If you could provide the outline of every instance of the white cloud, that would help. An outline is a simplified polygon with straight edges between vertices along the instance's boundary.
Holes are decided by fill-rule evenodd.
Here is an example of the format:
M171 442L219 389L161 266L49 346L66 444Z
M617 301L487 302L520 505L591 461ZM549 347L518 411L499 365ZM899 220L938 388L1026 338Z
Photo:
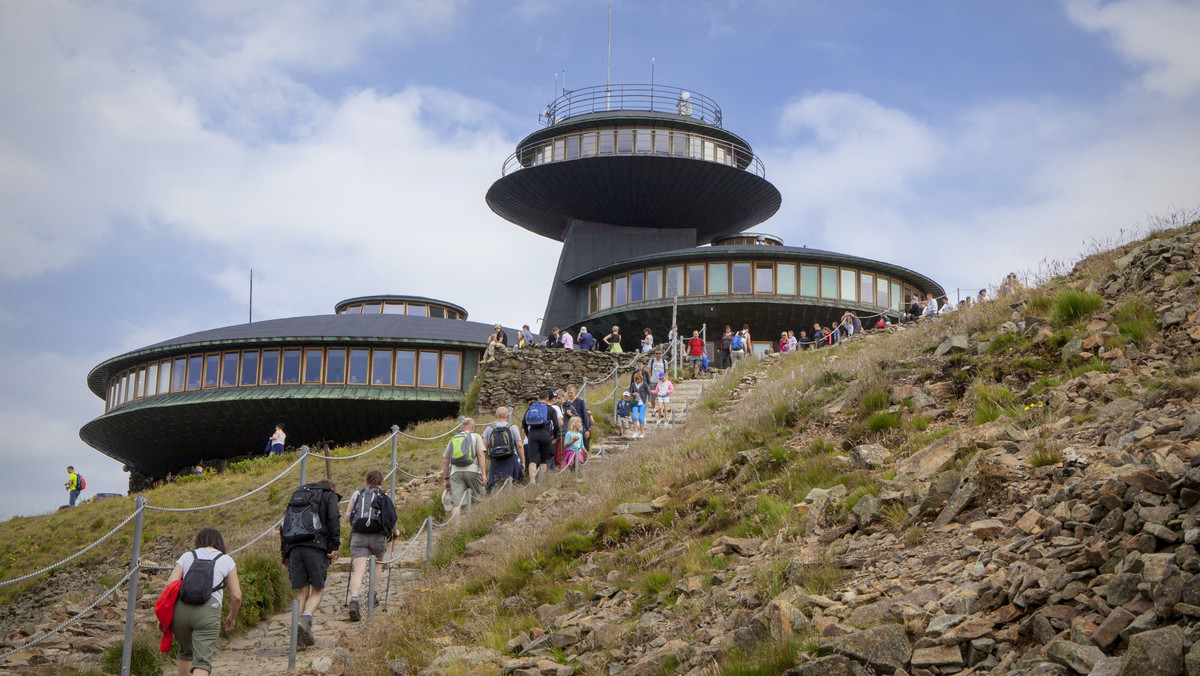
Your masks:
M1116 49L1131 61L1149 66L1142 80L1147 90L1178 98L1190 97L1200 91L1200 27L1200 4L1192 0L1122 0L1104 3L1099 0L1069 0L1066 4L1068 16L1083 28L1108 35Z

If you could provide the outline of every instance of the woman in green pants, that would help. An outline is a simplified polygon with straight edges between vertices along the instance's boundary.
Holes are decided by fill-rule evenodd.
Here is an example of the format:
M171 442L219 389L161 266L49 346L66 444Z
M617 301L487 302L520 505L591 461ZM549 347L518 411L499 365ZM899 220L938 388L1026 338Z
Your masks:
M230 598L229 612L223 626L226 631L232 631L242 600L242 596L235 563L225 552L226 547L220 532L211 527L202 529L195 538L193 551L186 552L177 560L167 583L182 580L190 568L198 561L205 565L212 560L213 580L213 592L207 602L201 605L192 605L177 600L171 625L179 647L177 666L179 676L209 676L212 670L212 660L217 639L222 628L221 613L224 589L228 589Z

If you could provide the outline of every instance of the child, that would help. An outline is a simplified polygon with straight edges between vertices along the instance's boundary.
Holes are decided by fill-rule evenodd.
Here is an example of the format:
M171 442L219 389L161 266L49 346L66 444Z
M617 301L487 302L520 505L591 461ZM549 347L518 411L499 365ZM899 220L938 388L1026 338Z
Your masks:
M661 372L657 374L657 384L655 393L657 397L656 410L660 417L660 425L662 419L666 418L670 395L674 390L673 384L668 380L665 372Z
M616 407L619 436L624 438L627 430L631 428L632 424L632 405L630 392L627 391L622 393L622 400L618 402Z
M584 458L584 453L582 427L582 419L578 416L571 418L564 441L565 445L565 449L563 467L568 467L574 464L583 462Z

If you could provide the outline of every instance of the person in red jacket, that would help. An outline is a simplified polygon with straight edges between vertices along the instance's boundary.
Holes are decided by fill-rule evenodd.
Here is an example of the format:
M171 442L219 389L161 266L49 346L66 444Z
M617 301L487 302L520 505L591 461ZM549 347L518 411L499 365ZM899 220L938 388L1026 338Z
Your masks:
M687 343L689 362L691 366L694 379L698 377L700 368L705 351L705 345L704 341L700 336L698 330L693 330L693 334Z

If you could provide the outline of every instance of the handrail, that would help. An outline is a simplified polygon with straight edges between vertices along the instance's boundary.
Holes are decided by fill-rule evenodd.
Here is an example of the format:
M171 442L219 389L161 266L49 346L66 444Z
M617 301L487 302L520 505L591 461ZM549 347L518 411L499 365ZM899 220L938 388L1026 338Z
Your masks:
M549 104L540 117L546 126L552 126L576 116L600 112L633 111L663 113L681 116L718 127L722 127L723 115L720 106L712 99L696 92L676 87L652 84L609 84L564 91L563 94Z

